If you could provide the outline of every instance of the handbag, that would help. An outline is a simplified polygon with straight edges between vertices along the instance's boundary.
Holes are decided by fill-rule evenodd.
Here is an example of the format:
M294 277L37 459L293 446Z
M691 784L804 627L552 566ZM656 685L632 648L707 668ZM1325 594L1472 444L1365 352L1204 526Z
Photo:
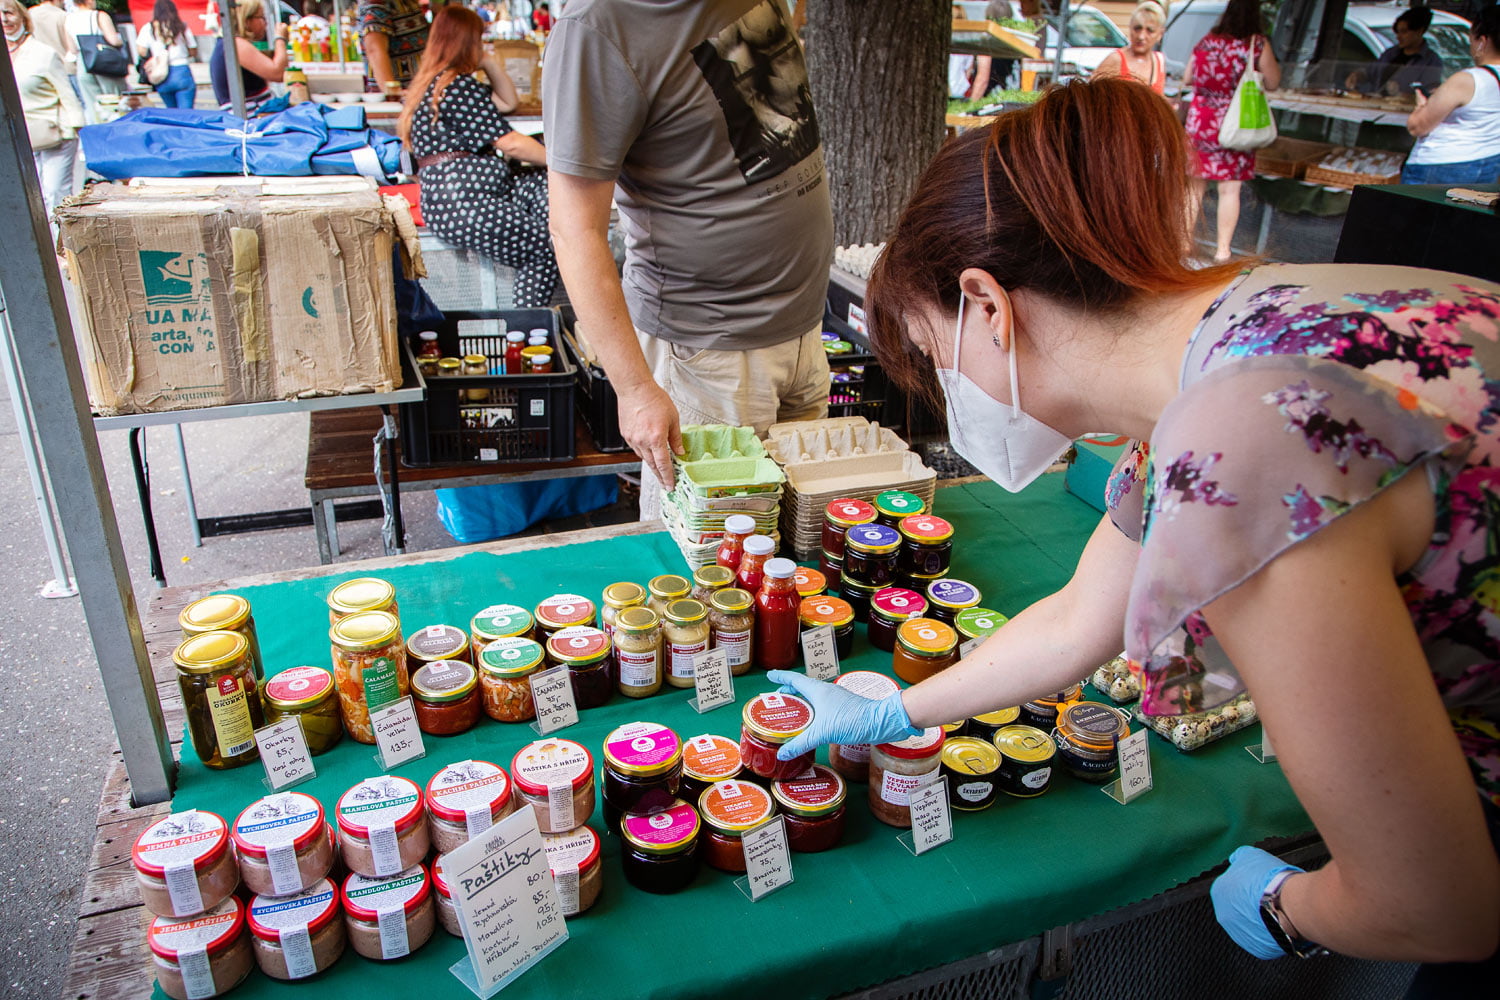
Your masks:
M128 75L129 63L123 47L109 45L101 34L77 35L80 54L85 70L95 75L119 78L123 79Z
M1251 151L1270 145L1277 137L1277 128L1262 87L1261 75L1256 68L1256 44L1252 38L1245 71L1236 87L1219 129L1218 142L1221 147L1232 150Z
M170 62L168 54L164 51L157 51L148 58L144 59L140 67L140 78L154 87L164 82L169 74Z
M30 145L33 151L42 151L55 148L63 143L67 137L55 112L51 117L27 114L25 118Z

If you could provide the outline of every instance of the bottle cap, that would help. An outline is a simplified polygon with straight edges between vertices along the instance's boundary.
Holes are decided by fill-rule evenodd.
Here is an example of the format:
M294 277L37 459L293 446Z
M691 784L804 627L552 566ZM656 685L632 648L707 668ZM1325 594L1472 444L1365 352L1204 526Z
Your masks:
M764 568L765 577L779 579L789 579L794 576L797 566L791 559L781 558L774 558L767 561Z
M725 519L725 532L740 535L754 532L756 526L754 520L750 516L742 514L734 514Z
M526 339L526 335L523 331L515 330L507 332L506 339L509 342L524 343Z
M775 550L776 546L774 541L769 536L761 535L752 535L744 541L744 551L749 554L758 555L771 555Z

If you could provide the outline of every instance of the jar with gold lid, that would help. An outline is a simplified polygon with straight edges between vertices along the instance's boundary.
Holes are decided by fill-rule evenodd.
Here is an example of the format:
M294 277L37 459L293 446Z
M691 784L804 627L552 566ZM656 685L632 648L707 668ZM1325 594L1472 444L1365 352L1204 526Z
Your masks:
M710 633L707 607L701 602L690 599L673 600L666 608L663 623L664 655L667 682L672 686L681 688L694 687L696 683L695 658L709 649Z
M459 376L462 372L462 362L460 358L452 357L444 357L437 360L437 373L439 377Z
M264 724L263 707L250 656L248 640L239 632L212 631L185 639L172 654L178 683L186 710L189 731L195 752L207 767L226 770L249 763L259 758L253 731Z
M672 574L664 574L651 579L648 584L649 595L648 606L665 620L667 605L676 600L686 599L690 597L692 587L690 581L680 575Z
M311 754L318 755L336 746L344 734L334 679L330 671L315 666L299 666L284 670L272 676L263 686L263 698L266 723L271 724L292 716L298 717Z
M487 356L480 354L467 354L462 359L461 373L466 376L483 376L489 374L489 360ZM477 387L464 390L464 398L471 402L483 403L489 401L490 391L488 387Z
M394 614L384 611L366 611L342 618L329 630L334 671L345 729L356 741L372 744L376 741L369 715L370 710L409 695L410 689L406 652L399 621Z
M399 620L399 608L394 587L387 581L372 577L352 579L336 586L330 593L327 599L331 626L347 615L367 611L385 611Z
M752 646L755 616L753 596L747 591L732 586L718 591L711 597L709 605L710 645L713 649L724 649L732 675L743 675L749 671L752 658Z
M252 662L257 681L263 681L265 676L259 643L249 601L236 594L218 594L199 599L189 604L180 612L178 622L185 638L211 631L232 631L242 633L249 643Z
M603 593L601 617L602 627L606 634L612 635L620 612L628 608L644 606L648 596L644 587L632 582L617 582L606 587Z
M707 605L710 601L713 594L720 590L732 587L734 580L734 571L725 566L709 565L701 567L694 571L691 598Z
M614 632L611 636L618 678L617 685L621 695L633 698L647 697L660 691L663 679L662 658L662 631L659 618L651 609L641 606L622 608L616 616Z
M437 624L418 629L407 638L406 646L409 664L422 664L446 660L459 660L471 663L469 635L462 629L451 625Z

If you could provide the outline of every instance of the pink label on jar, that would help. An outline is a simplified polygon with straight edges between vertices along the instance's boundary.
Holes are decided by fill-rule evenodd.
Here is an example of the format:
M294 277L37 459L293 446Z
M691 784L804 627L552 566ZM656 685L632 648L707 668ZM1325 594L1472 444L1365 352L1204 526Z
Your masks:
M627 814L622 820L622 827L630 838L640 843L658 845L676 845L695 835L699 822L698 814L691 805L679 804L666 811L650 815Z
M653 723L638 722L622 726L610 733L605 742L605 752L608 759L633 768L647 768L668 763L680 752L681 742L677 734L667 727Z

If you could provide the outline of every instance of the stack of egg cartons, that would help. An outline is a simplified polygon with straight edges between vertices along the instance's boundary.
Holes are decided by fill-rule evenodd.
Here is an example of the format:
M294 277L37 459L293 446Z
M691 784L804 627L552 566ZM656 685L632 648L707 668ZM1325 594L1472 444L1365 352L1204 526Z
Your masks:
M844 498L871 500L886 490L902 490L918 495L931 507L936 487L936 474L892 431L862 417L840 417L771 426L764 443L768 454L786 473L786 487L781 504L782 534L800 559L811 559L819 553L824 512L829 502Z
M746 514L755 521L757 533L771 536L780 547L779 517L785 477L780 467L769 458L752 428L721 425L692 425L682 428L684 454L675 457L676 488L663 499L663 519L689 565L695 569L713 563L724 529L725 519L734 514Z

